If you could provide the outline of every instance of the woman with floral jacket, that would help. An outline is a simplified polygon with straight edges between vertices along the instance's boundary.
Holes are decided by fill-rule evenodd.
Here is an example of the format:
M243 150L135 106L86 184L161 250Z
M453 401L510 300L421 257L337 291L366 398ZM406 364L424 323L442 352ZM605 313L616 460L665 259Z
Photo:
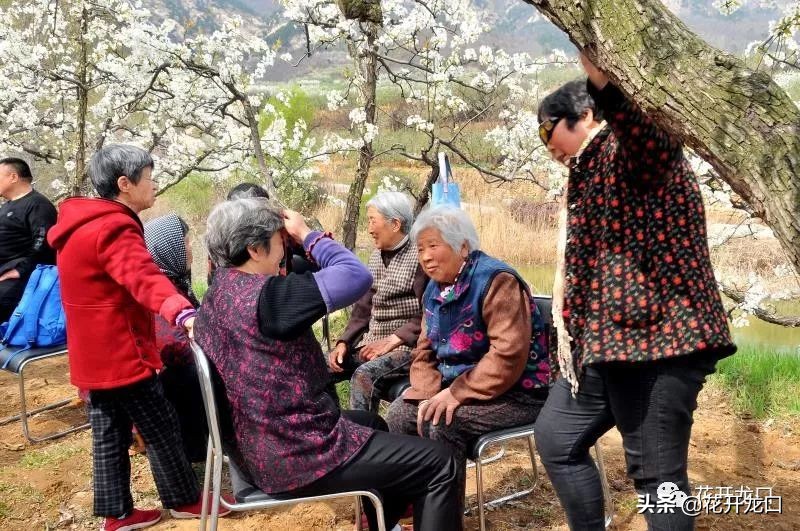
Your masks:
M674 488L688 494L687 455L696 397L719 358L735 353L709 258L703 205L698 185L678 141L657 126L608 81L607 76L581 56L590 81L571 81L545 98L539 106L540 136L553 158L568 166L570 171L562 216L553 306L554 325L557 330L560 377L555 384L536 423L536 443L544 465L564 507L571 529L604 529L603 500L598 472L588 451L605 432L616 426L622 435L628 471L639 494L658 502L661 484L671 482ZM693 519L678 509L671 512L651 510L645 513L649 529L693 529Z

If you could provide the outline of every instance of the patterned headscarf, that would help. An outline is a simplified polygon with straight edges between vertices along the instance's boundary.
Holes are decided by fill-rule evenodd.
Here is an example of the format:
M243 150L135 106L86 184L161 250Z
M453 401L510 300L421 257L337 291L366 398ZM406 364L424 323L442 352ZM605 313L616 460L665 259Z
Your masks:
M200 305L192 290L190 264L187 263L187 256L185 242L185 235L181 219L174 212L154 219L144 224L144 235L147 247L157 266L188 299L196 307Z

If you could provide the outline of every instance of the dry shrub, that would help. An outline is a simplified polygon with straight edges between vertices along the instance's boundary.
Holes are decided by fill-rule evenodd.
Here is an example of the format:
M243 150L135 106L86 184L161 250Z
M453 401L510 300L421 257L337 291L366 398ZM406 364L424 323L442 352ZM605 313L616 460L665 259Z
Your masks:
M551 264L555 262L557 229L543 223L519 223L513 220L506 210L498 208L487 208L476 206L467 208L480 237L482 250L488 254L511 264Z

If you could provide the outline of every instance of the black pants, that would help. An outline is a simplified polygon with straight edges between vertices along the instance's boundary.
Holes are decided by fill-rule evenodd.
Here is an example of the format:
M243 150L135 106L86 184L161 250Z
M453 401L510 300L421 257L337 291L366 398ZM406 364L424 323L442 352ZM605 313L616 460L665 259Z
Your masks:
M8 279L0 282L0 323L6 322L9 318L18 304L24 291L26 279Z
M459 499L458 492L456 463L448 449L441 443L416 437L376 431L362 449L346 463L309 485L291 492L294 496L311 496L347 490L372 490L378 492L383 502L387 530L394 526L403 514L410 502L414 507L414 531L458 531L463 528L462 513L463 499ZM371 530L377 530L377 520L371 503L365 501L364 506ZM366 418L354 418L350 412L343 412L345 416L363 424L367 424Z
M205 462L206 458L208 435L207 422L203 405L203 400L195 365L171 366L167 367L158 374L163 389L164 395L172 405L177 415L185 454L190 462Z
M713 373L718 356L711 354L700 354L643 363L610 363L587 367L576 397L572 398L569 384L562 377L552 388L548 399L536 422L535 436L538 452L562 504L571 530L604 530L603 496L598 471L588 451L604 433L616 425L622 436L628 474L633 480L638 494L649 495L654 504L658 499L656 490L662 482L674 482L683 492L690 493L687 469L688 448L697 396L709 374ZM646 512L645 516L649 530L692 530L695 521L678 509L671 513Z
M166 508L174 508L197 502L200 495L199 485L192 469L184 454L177 417L171 404L165 399L159 380L154 376L146 380L124 387L107 390L91 391L89 395L89 419L92 427L93 457L94 510L96 516L119 517L132 511L133 502L130 490L130 459L127 451L132 439L131 429L134 423L147 445L147 455L162 505Z

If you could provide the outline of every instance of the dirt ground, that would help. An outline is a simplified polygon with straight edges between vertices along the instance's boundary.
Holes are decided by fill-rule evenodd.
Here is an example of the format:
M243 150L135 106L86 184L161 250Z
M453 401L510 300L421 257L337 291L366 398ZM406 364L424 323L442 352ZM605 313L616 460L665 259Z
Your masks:
M723 391L711 384L701 394L690 450L690 476L694 485L724 486L773 487L773 494L782 496L782 514L758 515L706 515L698 518L698 529L727 530L761 529L773 531L800 529L800 435L797 424L789 421L755 421L734 415ZM23 439L19 421L0 426L0 530L38 529L98 529L100 520L91 516L91 434L86 430L49 442L30 444ZM344 502L295 506L290 509L240 515L221 520L220 530L353 530L352 504ZM564 517L548 480L542 473L533 493L527 497L488 513L490 528L496 530L540 529L566 529ZM644 519L636 512L636 498L630 482L626 478L619 434L613 431L601 439L615 508L615 530L645 530ZM512 445L503 459L485 467L488 496L497 496L532 483L530 464L523 445ZM66 359L48 360L29 368L28 400L35 405L74 394L74 389L67 384ZM132 469L135 503L141 507L158 506L157 494L145 458L137 455L133 460ZM30 421L34 435L82 422L86 414L81 406L38 415ZM2 372L0 376L0 418L18 412L18 385L15 377ZM173 520L166 516L155 530L195 530L198 522ZM474 474L469 472L467 491L474 504ZM466 529L477 529L477 517L466 517Z

